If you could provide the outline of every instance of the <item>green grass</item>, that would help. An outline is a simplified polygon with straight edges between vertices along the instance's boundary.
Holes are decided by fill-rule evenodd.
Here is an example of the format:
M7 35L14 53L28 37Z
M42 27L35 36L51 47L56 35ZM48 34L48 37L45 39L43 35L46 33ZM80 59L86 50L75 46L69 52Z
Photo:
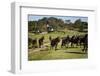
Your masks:
M58 50L55 50L53 49L54 50L46 49L34 52L33 50L33 53L32 50L30 50L31 52L27 53L30 54L28 56L28 60L46 60L59 59L70 59L83 58L87 58L88 57L87 53L82 52L80 48L59 48L58 46Z
M58 36L63 37L69 35L69 36L76 35L81 35L85 33L81 33L76 31L71 31L67 30L65 33L61 32L54 32L46 34L38 34L28 33L30 38L40 38L41 36L45 36L45 39L48 39L49 36L55 37L54 38Z
M81 46L79 46L75 48L64 48L66 47L61 48L61 41L59 44L56 51L54 49L50 49L50 45L49 36L51 36L53 38L58 37L56 36L63 37L64 37L68 35L70 36L75 35L80 35L85 33L79 33L81 32L67 30L65 33L61 32L56 32L45 34L37 34L29 33L29 37L32 38L37 38L38 39L42 37L43 35L45 37L44 42L44 46L47 46L44 48L38 48L32 49L34 48L28 49L28 60L32 61L33 60L46 60L61 59L74 59L79 58L77 59L82 58L86 58L89 56L87 55L89 54L82 52L82 48L79 47Z

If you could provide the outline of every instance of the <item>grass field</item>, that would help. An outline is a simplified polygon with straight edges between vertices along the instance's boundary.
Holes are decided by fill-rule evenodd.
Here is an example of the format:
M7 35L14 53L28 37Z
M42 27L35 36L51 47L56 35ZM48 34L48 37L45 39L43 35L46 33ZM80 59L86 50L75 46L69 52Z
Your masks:
M81 33L76 31L67 30L65 33L61 32L54 32L46 34L38 34L28 33L29 37L32 38L37 38L38 39L42 37L43 35L45 37L44 42L44 47L42 48L34 48L28 49L28 59L29 61L36 60L46 60L61 59L74 59L79 58L77 59L82 58L87 58L88 56L88 54L83 52L82 53L82 48L80 48L80 46L72 48L71 47L67 48L65 47L61 48L61 42L59 43L56 52L54 49L50 49L50 45L49 36L53 37L51 38L56 38L57 36L62 37L66 37L68 34L69 36L76 35L80 35L85 33Z

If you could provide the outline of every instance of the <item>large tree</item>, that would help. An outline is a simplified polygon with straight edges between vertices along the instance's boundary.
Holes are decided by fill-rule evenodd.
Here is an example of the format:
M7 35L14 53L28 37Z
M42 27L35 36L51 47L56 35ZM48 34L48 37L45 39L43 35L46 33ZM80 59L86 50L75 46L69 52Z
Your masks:
M81 19L79 19L75 21L74 24L74 28L76 28L80 31L84 31L83 30L88 28L88 23L86 22L82 22Z

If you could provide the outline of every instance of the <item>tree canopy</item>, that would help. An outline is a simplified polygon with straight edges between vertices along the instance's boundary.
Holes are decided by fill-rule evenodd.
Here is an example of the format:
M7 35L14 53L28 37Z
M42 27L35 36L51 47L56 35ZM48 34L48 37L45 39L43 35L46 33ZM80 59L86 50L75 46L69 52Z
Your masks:
M83 31L83 30L88 28L88 23L86 22L82 22L81 19L77 19L73 24L70 20L65 20L64 22L64 20L53 17L48 17L50 18L43 17L45 18L40 19L37 21L28 21L28 31L31 32L36 31L40 30L38 31L43 32L47 31L47 26L46 25L48 24L54 28L54 31L68 29L74 30L77 29L79 31Z

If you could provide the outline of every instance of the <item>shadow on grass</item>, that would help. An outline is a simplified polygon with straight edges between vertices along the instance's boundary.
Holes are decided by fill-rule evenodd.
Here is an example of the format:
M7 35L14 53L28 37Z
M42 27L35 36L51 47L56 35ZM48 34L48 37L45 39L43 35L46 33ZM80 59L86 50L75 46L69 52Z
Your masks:
M88 53L80 52L66 52L64 53L68 53L79 54L86 54Z

